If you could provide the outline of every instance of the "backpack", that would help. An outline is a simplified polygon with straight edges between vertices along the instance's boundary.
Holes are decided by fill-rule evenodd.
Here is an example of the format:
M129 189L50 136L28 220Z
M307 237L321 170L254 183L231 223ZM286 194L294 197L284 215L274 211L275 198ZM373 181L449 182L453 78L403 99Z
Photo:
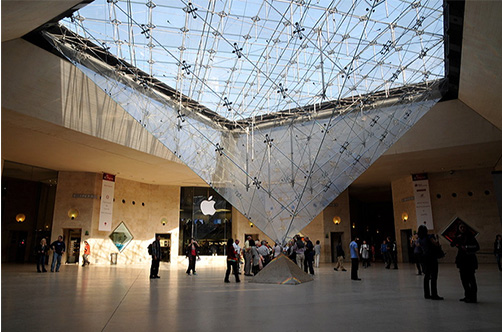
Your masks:
M148 248L148 254L151 255L153 254L153 251L152 244L153 243L149 244L147 248Z
M305 245L303 241L301 240L300 239L297 243L297 248L300 249L305 247Z

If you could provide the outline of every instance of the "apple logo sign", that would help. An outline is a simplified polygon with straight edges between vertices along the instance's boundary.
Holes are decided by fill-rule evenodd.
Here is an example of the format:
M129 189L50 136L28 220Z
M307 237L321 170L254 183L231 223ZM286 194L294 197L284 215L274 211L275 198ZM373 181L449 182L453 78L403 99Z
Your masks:
M216 202L213 200L211 195L208 199L209 200L203 200L200 205L201 212L205 215L210 215L210 216L214 215L216 211L214 207L214 206Z

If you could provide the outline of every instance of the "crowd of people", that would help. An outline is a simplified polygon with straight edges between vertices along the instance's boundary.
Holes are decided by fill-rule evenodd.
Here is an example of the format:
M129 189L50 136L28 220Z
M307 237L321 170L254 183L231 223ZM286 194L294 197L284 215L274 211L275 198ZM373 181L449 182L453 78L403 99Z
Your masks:
M242 249L239 240L228 239L226 247L227 257L227 268L225 274L224 282L228 284L230 273L234 274L236 282L240 282L240 276L243 267L245 276L255 276L275 258L282 254L286 255L306 273L314 274L314 265L317 269L320 264L321 247L319 239L314 246L308 236L304 237L296 235L284 246L277 242L272 246L265 240L260 241L248 235ZM421 225L410 241L418 275L424 275L423 284L424 298L434 300L444 300L438 293L437 284L439 273L439 267L438 260L445 256L438 239L435 234L430 234L426 226ZM459 271L461 283L464 289L464 297L459 300L466 303L477 303L477 284L475 275L478 265L476 254L480 247L474 234L467 230L465 223L459 223L454 237L451 241L450 245L457 248L455 263ZM59 272L63 255L66 250L62 235L58 239L49 245L44 237L36 248L37 264L37 272L47 272L45 266L49 251L54 251L51 266L51 272ZM368 268L375 259L375 247L364 240L359 244L359 237L354 237L349 245L351 264L351 280L361 280L358 276L359 262L361 259L363 268ZM389 236L381 243L380 250L386 269L398 269L397 262L397 246L395 241ZM200 247L196 240L191 238L185 249L185 254L188 259L187 275L196 275L196 262L199 258ZM150 279L158 279L159 266L162 256L160 245L160 235L153 242L149 247L152 262L150 270ZM496 234L493 253L496 258L498 269L502 272L502 235ZM345 253L340 239L336 247L336 255L337 259L334 271L347 271L344 266ZM84 241L83 266L89 265L90 246L88 242Z

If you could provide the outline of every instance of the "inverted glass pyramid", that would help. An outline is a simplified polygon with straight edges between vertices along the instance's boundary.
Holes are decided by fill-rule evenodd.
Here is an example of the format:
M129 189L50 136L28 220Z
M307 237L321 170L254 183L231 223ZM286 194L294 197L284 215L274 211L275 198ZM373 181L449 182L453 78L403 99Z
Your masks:
M180 1L108 1L75 14L61 26L47 30L45 35L59 51L78 67L188 166L271 238L283 242L308 224L432 107L439 100L444 68L442 1L321 1L205 1L200 3Z

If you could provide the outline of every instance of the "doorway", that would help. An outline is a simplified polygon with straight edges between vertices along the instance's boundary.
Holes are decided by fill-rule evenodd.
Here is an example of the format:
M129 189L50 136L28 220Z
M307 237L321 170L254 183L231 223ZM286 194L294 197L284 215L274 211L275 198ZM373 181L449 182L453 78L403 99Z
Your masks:
M28 232L24 231L10 231L9 234L9 241L8 239L9 244L8 257L7 261L9 262L24 263L27 255L26 249L27 245Z
M337 262L337 257L336 248L338 245L342 240L343 236L343 232L331 232L331 262L333 263Z
M160 235L160 243L162 262L170 262L171 246L171 234L169 233L165 233L161 234L157 233L155 236L156 239L158 235L159 237Z
M404 229L406 230L401 230L401 242L402 262L404 263L408 263L412 262L413 252L413 250L411 246L412 230L410 229Z
M66 260L63 260L68 264L79 264L80 253L81 231L81 229L64 229L64 236L66 248Z

